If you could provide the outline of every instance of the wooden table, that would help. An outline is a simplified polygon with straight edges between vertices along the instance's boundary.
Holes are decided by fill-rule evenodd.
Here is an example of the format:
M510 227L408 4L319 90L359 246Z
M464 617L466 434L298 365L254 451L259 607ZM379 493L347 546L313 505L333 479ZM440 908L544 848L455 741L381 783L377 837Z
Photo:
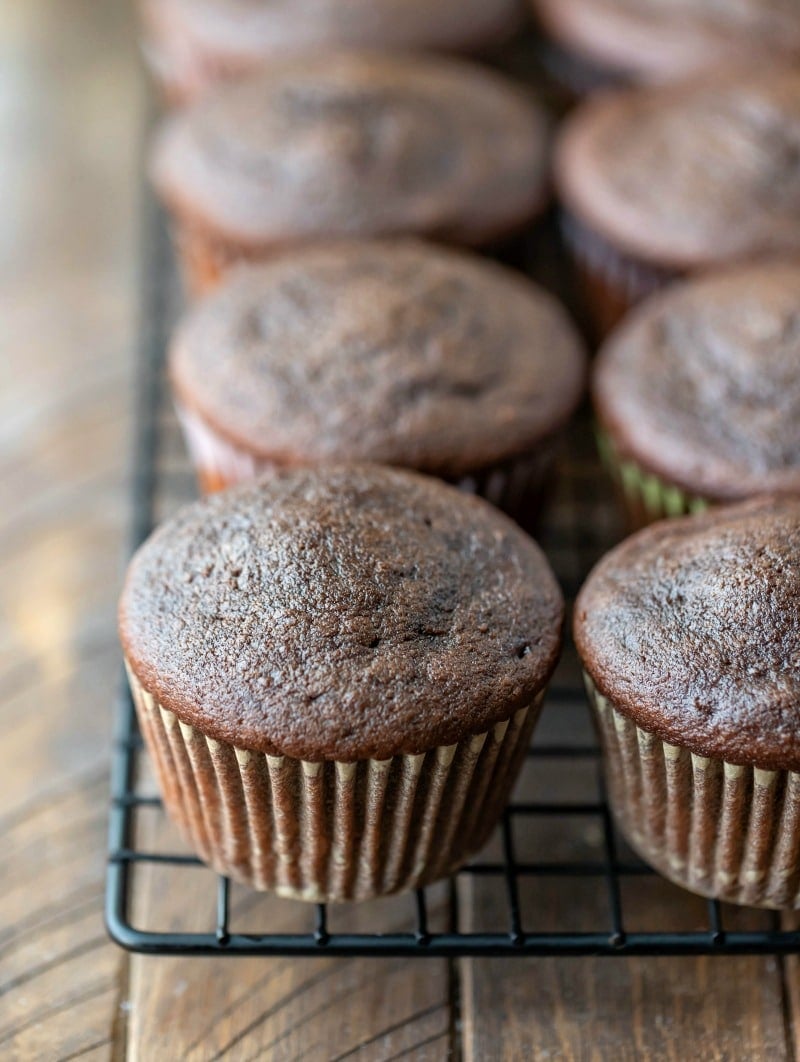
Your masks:
M136 166L143 97L130 12L122 0L10 0L0 8L0 226L0 287L3 339L0 374L0 703L3 727L0 757L2 860L0 864L0 1057L15 1059L133 1058L144 1059L393 1059L652 1058L785 1059L796 1052L798 973L794 958L491 961L179 960L129 957L107 942L101 919L111 699L120 668L113 621L126 526L131 372L135 340ZM163 896L153 885L150 901L181 912L183 895ZM544 893L542 903L556 905L566 898Z

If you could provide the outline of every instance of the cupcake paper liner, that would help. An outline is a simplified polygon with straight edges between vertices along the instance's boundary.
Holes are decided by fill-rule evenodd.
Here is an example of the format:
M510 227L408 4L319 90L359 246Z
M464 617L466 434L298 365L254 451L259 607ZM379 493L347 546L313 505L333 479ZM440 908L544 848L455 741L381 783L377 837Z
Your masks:
M569 213L564 212L560 218L564 240L575 262L579 281L584 294L584 301L599 337L605 337L638 302L677 279L678 274L651 266L623 254Z
M150 29L146 27L140 42L140 47L146 65L158 87L165 102L172 107L186 106L218 84L245 76L254 64L252 60L239 60L208 54L173 30L160 32L157 25Z
M614 817L631 847L666 878L701 895L739 904L779 909L800 907L800 774L789 771L768 771L696 755L638 727L597 690L588 675L585 683L594 708L603 748L605 772Z
M488 732L418 755L401 755L385 760L311 762L243 750L208 737L180 721L145 690L129 667L128 672L142 732L152 759L166 807L200 857L219 872L255 888L310 902L340 902L366 899L421 887L450 874L485 844L500 817L528 747L545 693Z
M556 435L540 443L535 453L493 464L470 475L449 481L462 490L482 497L527 526L535 523L548 486L560 440ZM181 424L189 453L203 491L212 492L278 469L278 463L248 453L221 436L204 419L177 402L176 413Z
M460 489L483 498L515 519L525 527L531 528L537 521L547 493L560 440L556 437L542 441L535 453L496 463L471 475L449 481Z
M250 248L237 245L208 236L196 227L177 222L172 227L172 237L186 290L190 298L197 299L209 293L220 284L227 272L241 263L267 261L272 253L265 248Z
M661 519L702 512L708 509L711 503L708 499L691 494L645 470L636 463L621 456L608 434L600 428L597 432L597 443L601 458L613 480L630 525L635 530Z
M543 67L549 77L571 102L577 101L595 92L622 87L630 82L624 75L604 69L589 60L570 51L554 41L544 40L540 43L539 54Z
M253 455L235 446L215 431L201 418L180 404L175 402L176 414L180 423L191 461L196 471L201 490L206 493L214 492L247 480L277 468L275 464Z

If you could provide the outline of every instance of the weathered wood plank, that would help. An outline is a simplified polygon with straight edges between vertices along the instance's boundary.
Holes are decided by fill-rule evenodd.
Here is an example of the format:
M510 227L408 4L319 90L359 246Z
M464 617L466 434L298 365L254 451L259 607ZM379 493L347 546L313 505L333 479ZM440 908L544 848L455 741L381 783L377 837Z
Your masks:
M0 144L4 164L0 176L0 301L3 307L3 350L0 359L0 787L0 1057L12 1059L108 1059L117 1030L126 960L106 939L101 914L106 827L108 706L119 668L113 620L122 534L128 519L125 486L134 264L135 158L140 88L130 40L130 12L127 6L87 0L30 0L0 6Z
M466 1060L536 1058L629 1060L648 1058L684 1060L688 1058L746 1060L757 1058L794 1058L785 1034L779 961L773 959L739 958L645 958L641 959L597 959L464 962L464 1044ZM563 914L564 896L544 887L527 898L550 918ZM676 895L672 912L668 901L647 896L648 913L675 914L684 910L685 899ZM485 916L493 901L474 898L473 909ZM591 896L584 893L583 902L591 906Z
M0 1058L57 1058L109 1043L120 1001L119 994L125 959L108 944L102 921L102 880L105 819L102 811L107 789L107 776L92 774L71 784L58 800L34 806L29 811L1 824L5 855L0 865Z
M794 1057L786 1034L781 963L774 958L713 958L570 959L461 961L463 1044L466 1062L528 1058L636 1060L645 1058L745 1060L769 1057L778 1060ZM604 879L577 880L566 886L562 880L520 878L523 926L530 931L594 931L612 928ZM627 931L665 930L688 931L708 927L706 902L657 878L629 878L622 891ZM602 859L602 831L596 821L588 818L582 831L553 818L515 831L517 857L571 861L582 858ZM525 800L550 799L557 783L559 801L583 802L597 797L592 767L553 765L544 770L529 764L517 793ZM505 925L506 903L501 887L478 878L461 891L461 909L466 930ZM583 713L551 705L542 721L550 741L568 740L588 725ZM768 913L727 909L725 915L727 928L767 928Z
M446 1057L450 1038L450 990L447 964L443 961L299 959L152 959L136 956L131 961L129 1056L135 1060L177 1057L207 1062L213 1059L305 1059L321 1062L352 1057L383 1059L408 1055L419 1058ZM136 923L166 929L207 930L213 925L214 879L208 871L145 867L138 873ZM232 925L236 932L256 932L271 927L277 932L303 932L312 928L313 908L233 888ZM334 932L413 928L411 898L400 897L387 901L331 910L329 928ZM180 851L184 847L162 812L150 812L139 841L150 849ZM432 925L442 925L446 917L446 888L429 889Z

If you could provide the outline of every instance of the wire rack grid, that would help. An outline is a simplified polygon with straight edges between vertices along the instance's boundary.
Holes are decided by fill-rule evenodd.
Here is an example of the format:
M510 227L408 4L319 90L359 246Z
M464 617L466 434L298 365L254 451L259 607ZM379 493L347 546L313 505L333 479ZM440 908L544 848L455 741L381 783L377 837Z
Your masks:
M654 904L652 920L642 922L640 902L635 926L629 925L630 898L648 882L661 883L650 869L634 858L617 837L603 789L599 753L589 721L574 650L569 645L555 679L523 776L546 779L533 799L515 799L507 809L496 838L483 855L459 872L446 888L444 925L434 927L428 889L408 896L408 917L400 930L389 924L371 932L337 929L326 905L308 906L306 929L288 933L273 901L262 925L238 928L231 883L203 866L189 851L150 851L138 841L137 821L142 814L163 815L160 799L141 785L145 753L126 683L116 708L105 918L112 938L130 951L166 955L406 956L411 957L704 955L790 953L800 949L800 933L782 928L780 916L760 911L742 928L736 911L680 893L677 906L687 908L688 929L662 924L663 905ZM144 213L143 313L137 374L136 439L132 484L132 547L138 545L167 510L193 495L193 483L170 409L163 376L164 350L179 298L165 221L149 198ZM572 434L561 472L559 489L540 539L570 599L593 563L620 536L607 486L598 465L586 417ZM169 874L190 867L206 877L213 918L205 931L186 931L135 919L138 872L149 865ZM515 264L552 283L558 252L552 228L514 251ZM565 898L551 924L531 926L529 914L544 883ZM492 925L483 925L475 895L489 885L497 894ZM570 900L582 884L595 899L589 907L606 912L588 925L579 900ZM580 785L563 785L580 777Z

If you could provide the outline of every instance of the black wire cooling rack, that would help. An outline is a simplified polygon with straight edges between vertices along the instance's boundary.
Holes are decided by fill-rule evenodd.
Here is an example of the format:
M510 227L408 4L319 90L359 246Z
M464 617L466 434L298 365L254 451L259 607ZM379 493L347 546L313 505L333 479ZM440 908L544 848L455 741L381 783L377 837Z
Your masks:
M569 645L553 683L515 801L508 807L497 836L483 855L443 886L373 903L372 932L347 926L348 908L302 905L272 898L259 912L257 894L245 895L241 907L250 917L240 919L232 887L181 847L153 850L140 841L139 818L165 815L146 779L146 757L126 684L117 706L113 759L106 903L106 923L113 939L127 949L150 954L344 956L601 956L789 953L800 950L800 933L782 929L779 915L731 908L700 900L666 883L633 857L616 835L603 790L599 759L573 648ZM137 380L132 542L134 548L170 509L194 496L193 481L170 409L163 376L163 352L179 298L166 228L157 206L147 199L144 220L143 314ZM540 538L570 599L593 563L620 536L607 486L597 463L586 420L572 434L557 493ZM208 925L190 932L168 916L160 926L138 901L143 869L160 872L160 895L181 894L181 875L190 869L201 876L207 895ZM551 231L515 248L514 259L536 275L552 274L558 251ZM407 916L397 930L397 902L406 902ZM475 899L486 891L495 897L487 904Z

